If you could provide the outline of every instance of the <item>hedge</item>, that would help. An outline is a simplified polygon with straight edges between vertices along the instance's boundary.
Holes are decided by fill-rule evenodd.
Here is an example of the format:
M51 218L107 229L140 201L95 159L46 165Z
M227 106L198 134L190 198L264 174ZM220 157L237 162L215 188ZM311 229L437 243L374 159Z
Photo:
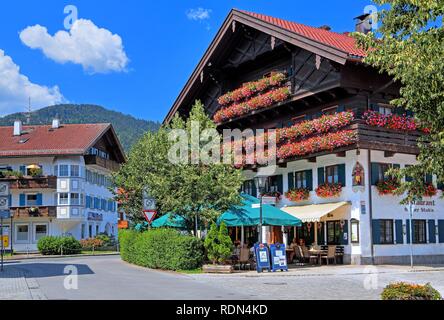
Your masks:
M408 283L401 282L390 284L385 287L381 295L382 300L441 300L442 298L439 292L436 290L428 283L425 285L410 284Z
M37 247L41 254L46 255L77 254L81 252L81 246L80 242L73 237L44 236L38 240Z
M154 269L173 270L192 270L201 267L204 259L204 250L202 241L194 237L190 236L181 235L178 231L170 229L152 229L142 233L131 230L119 230L119 238L121 257L124 261L137 265Z

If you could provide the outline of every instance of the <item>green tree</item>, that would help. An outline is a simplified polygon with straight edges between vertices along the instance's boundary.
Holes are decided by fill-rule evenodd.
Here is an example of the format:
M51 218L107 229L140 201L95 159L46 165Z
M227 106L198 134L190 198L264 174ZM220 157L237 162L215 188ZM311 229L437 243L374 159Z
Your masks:
M389 7L378 14L380 26L376 33L362 34L355 34L360 45L369 51L365 62L379 69L381 73L387 73L401 86L400 97L391 102L396 106L403 107L414 112L416 118L426 127L430 129L430 133L427 137L427 143L420 141L420 153L417 165L393 172L399 177L406 175L412 177L413 181L401 184L399 193L407 192L407 197L404 202L411 201L422 197L424 186L423 182L425 173L436 174L440 180L444 179L444 30L442 24L442 18L444 11L444 0L374 0L378 4Z
M218 229L216 223L212 224L204 242L204 245L207 251L207 256L214 264L218 263L222 263L228 259L231 255L233 248L233 244L228 234L228 230L224 222L222 222Z
M186 149L183 156L183 162L173 162L171 156L178 153L174 152L177 141L171 138L172 132L183 132L181 139L185 139L185 147L192 147L193 130L203 133L207 129L215 131L216 126L206 114L203 106L198 100L186 120L180 118L177 115L169 126L164 126L155 133L148 133L135 145L130 154L128 161L115 176L114 180L117 186L128 191L127 195L128 199L124 208L133 214L129 215L136 220L143 219L141 212L142 208L141 197L145 187L149 188L149 194L156 199L159 212L176 214L185 218L189 230L194 230L196 235L200 223L207 224L211 221L215 221L219 215L233 205L240 203L239 189L242 183L241 171L234 168L229 164L206 162L200 157L211 139L201 135L197 142L198 152L191 148ZM121 197L122 202L126 199ZM212 154L211 150L208 154Z

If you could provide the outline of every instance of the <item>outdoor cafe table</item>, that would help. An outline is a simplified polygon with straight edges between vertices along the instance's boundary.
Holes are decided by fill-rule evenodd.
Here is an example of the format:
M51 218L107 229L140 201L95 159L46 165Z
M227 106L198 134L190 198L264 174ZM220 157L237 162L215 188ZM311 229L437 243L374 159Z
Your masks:
M313 248L309 250L309 252L310 254L318 257L319 265L323 264L322 263L321 258L321 256L326 255L328 254L328 250L314 249Z

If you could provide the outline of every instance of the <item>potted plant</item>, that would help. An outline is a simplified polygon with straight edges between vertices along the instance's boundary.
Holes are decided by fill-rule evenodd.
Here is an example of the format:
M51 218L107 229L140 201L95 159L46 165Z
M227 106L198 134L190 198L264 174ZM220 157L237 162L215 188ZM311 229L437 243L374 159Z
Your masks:
M382 300L442 300L441 294L428 283L424 285L412 284L402 282L390 284L385 287L381 295Z
M32 216L38 216L39 214L39 208L37 207L32 207L28 209L29 214Z
M212 262L212 265L203 265L203 271L209 273L230 273L234 271L232 265L224 264L231 257L233 249L233 244L228 234L228 230L224 222L222 222L219 228L215 223L212 224L204 242L204 246L206 250L208 259Z
M310 195L310 190L306 188L294 188L296 189L291 189L287 192L285 194L286 198L293 202L299 202L303 201L308 200L308 199Z
M342 191L342 185L339 183L326 183L319 185L316 190L316 193L318 197L325 198L339 197Z

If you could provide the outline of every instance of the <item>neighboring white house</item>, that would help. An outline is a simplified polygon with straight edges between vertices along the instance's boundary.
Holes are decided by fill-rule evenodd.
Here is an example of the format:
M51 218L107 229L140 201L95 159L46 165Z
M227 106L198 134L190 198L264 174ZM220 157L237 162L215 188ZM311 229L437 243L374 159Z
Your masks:
M12 216L11 220L4 221L4 225L10 237L9 248L17 252L36 251L38 238L48 235L71 235L78 239L93 237L100 233L116 236L118 218L117 205L109 188L111 187L110 174L117 169L125 160L124 152L111 124L71 124L61 125L58 120L54 120L52 125L24 126L17 120L12 127L0 127L0 172L21 172L20 177L2 175L0 182L9 182L10 186L9 204Z

